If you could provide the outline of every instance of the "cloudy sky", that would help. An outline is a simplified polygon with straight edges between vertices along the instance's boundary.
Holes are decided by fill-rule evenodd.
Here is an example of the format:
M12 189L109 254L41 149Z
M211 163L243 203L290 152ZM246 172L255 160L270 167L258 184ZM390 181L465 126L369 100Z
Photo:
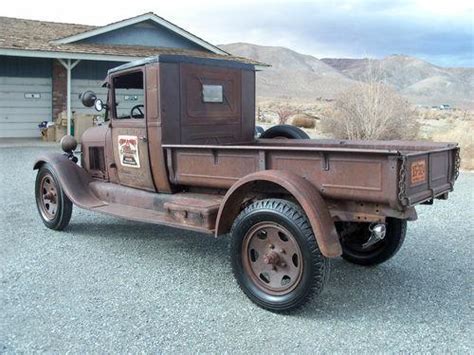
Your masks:
M318 57L381 57L392 54L404 54L416 56L441 66L474 66L474 1L456 0L435 0L393 1L381 0L304 1L300 0L260 1L241 0L237 1L197 0L192 1L170 0L163 1L151 0L127 1L62 1L52 0L30 1L15 0L0 8L0 15L44 20L101 25L150 11L155 13L215 44L238 42L248 42L264 45L283 46Z

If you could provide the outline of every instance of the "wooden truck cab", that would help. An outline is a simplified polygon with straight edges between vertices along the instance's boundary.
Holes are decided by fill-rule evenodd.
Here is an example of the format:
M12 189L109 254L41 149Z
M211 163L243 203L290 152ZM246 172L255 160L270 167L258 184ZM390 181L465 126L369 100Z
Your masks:
M203 58L172 55L161 55L121 66L109 71L105 83L109 89L105 125L88 129L82 136L80 167L74 154L77 144L70 135L62 139L63 154L45 154L37 158L36 201L41 218L48 228L60 230L67 226L71 217L72 205L128 219L193 230L217 236L231 234L231 255L233 271L241 288L258 305L273 311L283 311L297 308L323 287L328 274L328 258L340 256L350 262L363 265L380 264L395 255L405 239L407 220L416 220L415 205L448 198L459 172L459 147L455 143L313 140L297 127L283 125L270 128L259 138L255 138L255 68L251 64L226 58ZM82 95L83 104L101 109L104 105L89 91Z
M249 144L254 142L255 122L255 71L253 65L229 61L166 55L152 58L142 61L124 65L109 71L106 81L109 88L108 102L109 128L100 127L91 129L82 137L83 167L96 177L103 177L114 183L142 189L170 193L173 189L168 178L165 152L162 148L162 144ZM136 150L136 161L127 161L122 151L131 147ZM138 107L131 113L133 107Z

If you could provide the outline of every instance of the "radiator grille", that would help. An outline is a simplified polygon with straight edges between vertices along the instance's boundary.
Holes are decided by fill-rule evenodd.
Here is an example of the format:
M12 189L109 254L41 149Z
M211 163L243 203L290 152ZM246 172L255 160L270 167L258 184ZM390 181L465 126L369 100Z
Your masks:
M94 170L98 171L105 172L105 171L104 147L89 147L89 166L90 170Z

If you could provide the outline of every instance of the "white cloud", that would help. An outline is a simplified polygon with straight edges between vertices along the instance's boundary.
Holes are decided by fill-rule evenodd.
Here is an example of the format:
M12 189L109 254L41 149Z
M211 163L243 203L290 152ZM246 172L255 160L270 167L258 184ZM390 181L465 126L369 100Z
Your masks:
M429 60L443 64L473 65L473 1L439 0L403 0L399 1L377 0L337 0L333 1L313 0L262 0L258 1L244 0L226 2L221 0L179 0L169 1L141 0L136 2L98 1L92 4L81 1L66 2L55 0L27 1L17 0L0 9L0 15L54 21L102 25L146 12L151 11L200 36L213 43L250 42L259 44L284 46L318 56L361 56L368 53L377 57L397 53L417 55Z

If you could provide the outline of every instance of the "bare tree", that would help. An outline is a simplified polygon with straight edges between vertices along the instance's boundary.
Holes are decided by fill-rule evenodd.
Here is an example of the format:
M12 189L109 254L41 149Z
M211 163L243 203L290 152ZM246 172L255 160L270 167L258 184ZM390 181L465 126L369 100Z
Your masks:
M369 63L364 83L359 83L340 94L335 101L333 115L322 122L323 128L337 138L346 139L414 139L418 132L418 124L416 120L416 112L411 105L389 86L381 82L380 70L373 63Z
M299 109L288 104L278 104L274 110L274 111L278 118L278 124L287 124L287 123L291 117L299 112Z

